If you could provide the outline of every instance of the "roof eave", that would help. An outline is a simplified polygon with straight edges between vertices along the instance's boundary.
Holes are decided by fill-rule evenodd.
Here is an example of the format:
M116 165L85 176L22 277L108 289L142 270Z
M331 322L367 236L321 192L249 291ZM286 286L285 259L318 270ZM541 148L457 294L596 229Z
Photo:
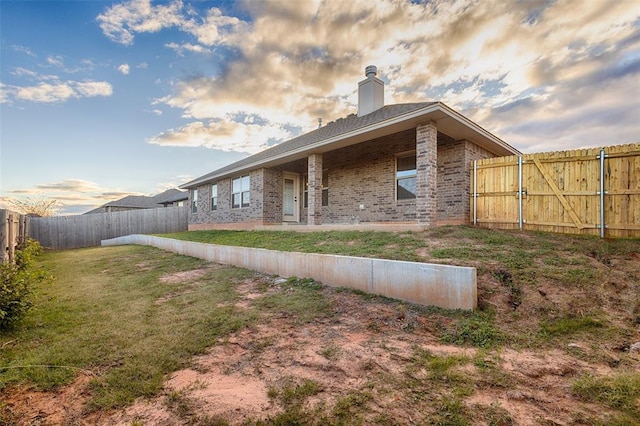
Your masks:
M480 145L489 151L498 155L516 155L521 153L508 144L441 102L437 102L423 108L400 115L325 139L321 141L282 153L271 157L246 164L219 174L207 175L184 184L179 187L183 189L189 189L246 171L280 164L302 158L306 153L323 152L359 143L368 140L371 135L375 138L398 132L418 125L424 122L433 121L437 123L442 120L449 118L463 125L473 133L481 137L482 141L471 138L474 142L484 142Z

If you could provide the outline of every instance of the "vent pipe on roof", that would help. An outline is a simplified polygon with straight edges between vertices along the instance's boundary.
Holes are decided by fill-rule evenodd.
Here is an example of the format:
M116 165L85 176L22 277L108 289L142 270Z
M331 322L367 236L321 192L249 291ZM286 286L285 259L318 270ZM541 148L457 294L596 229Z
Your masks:
M365 68L365 73L366 79L358 83L358 116L361 117L377 110L384 106L384 82L376 77L377 73L377 67L374 65L370 65Z

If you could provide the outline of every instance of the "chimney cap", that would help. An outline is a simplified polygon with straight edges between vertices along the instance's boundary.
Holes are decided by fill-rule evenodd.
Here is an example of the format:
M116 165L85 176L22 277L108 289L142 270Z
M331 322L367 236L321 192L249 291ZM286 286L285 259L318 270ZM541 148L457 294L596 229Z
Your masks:
M365 67L365 76L371 78L376 76L377 74L377 67L374 65L370 65Z

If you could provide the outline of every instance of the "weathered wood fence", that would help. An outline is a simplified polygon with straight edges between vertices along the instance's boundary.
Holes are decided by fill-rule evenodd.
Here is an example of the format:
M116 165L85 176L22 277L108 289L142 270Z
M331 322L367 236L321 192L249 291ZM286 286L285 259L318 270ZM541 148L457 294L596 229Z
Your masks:
M608 147L504 157L475 161L471 166L471 222L484 227L507 229L519 229L578 234L592 234L604 237L640 237L640 143Z
M100 246L102 240L132 234L157 234L186 231L188 226L188 209L184 207L169 207L163 208L137 210L81 215L34 218L29 218L29 237L39 241L43 247L53 249L67 249Z
M12 211L4 209L0 209L0 262L13 262L15 258L15 251L26 238L28 230L28 217Z

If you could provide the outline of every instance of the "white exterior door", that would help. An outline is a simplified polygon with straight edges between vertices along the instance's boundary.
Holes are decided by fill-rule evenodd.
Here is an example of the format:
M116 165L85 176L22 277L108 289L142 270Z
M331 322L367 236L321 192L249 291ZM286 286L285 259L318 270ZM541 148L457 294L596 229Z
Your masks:
M290 173L284 173L283 178L283 221L288 222L299 222L300 211L299 198L300 200L299 190L300 180L299 175Z

